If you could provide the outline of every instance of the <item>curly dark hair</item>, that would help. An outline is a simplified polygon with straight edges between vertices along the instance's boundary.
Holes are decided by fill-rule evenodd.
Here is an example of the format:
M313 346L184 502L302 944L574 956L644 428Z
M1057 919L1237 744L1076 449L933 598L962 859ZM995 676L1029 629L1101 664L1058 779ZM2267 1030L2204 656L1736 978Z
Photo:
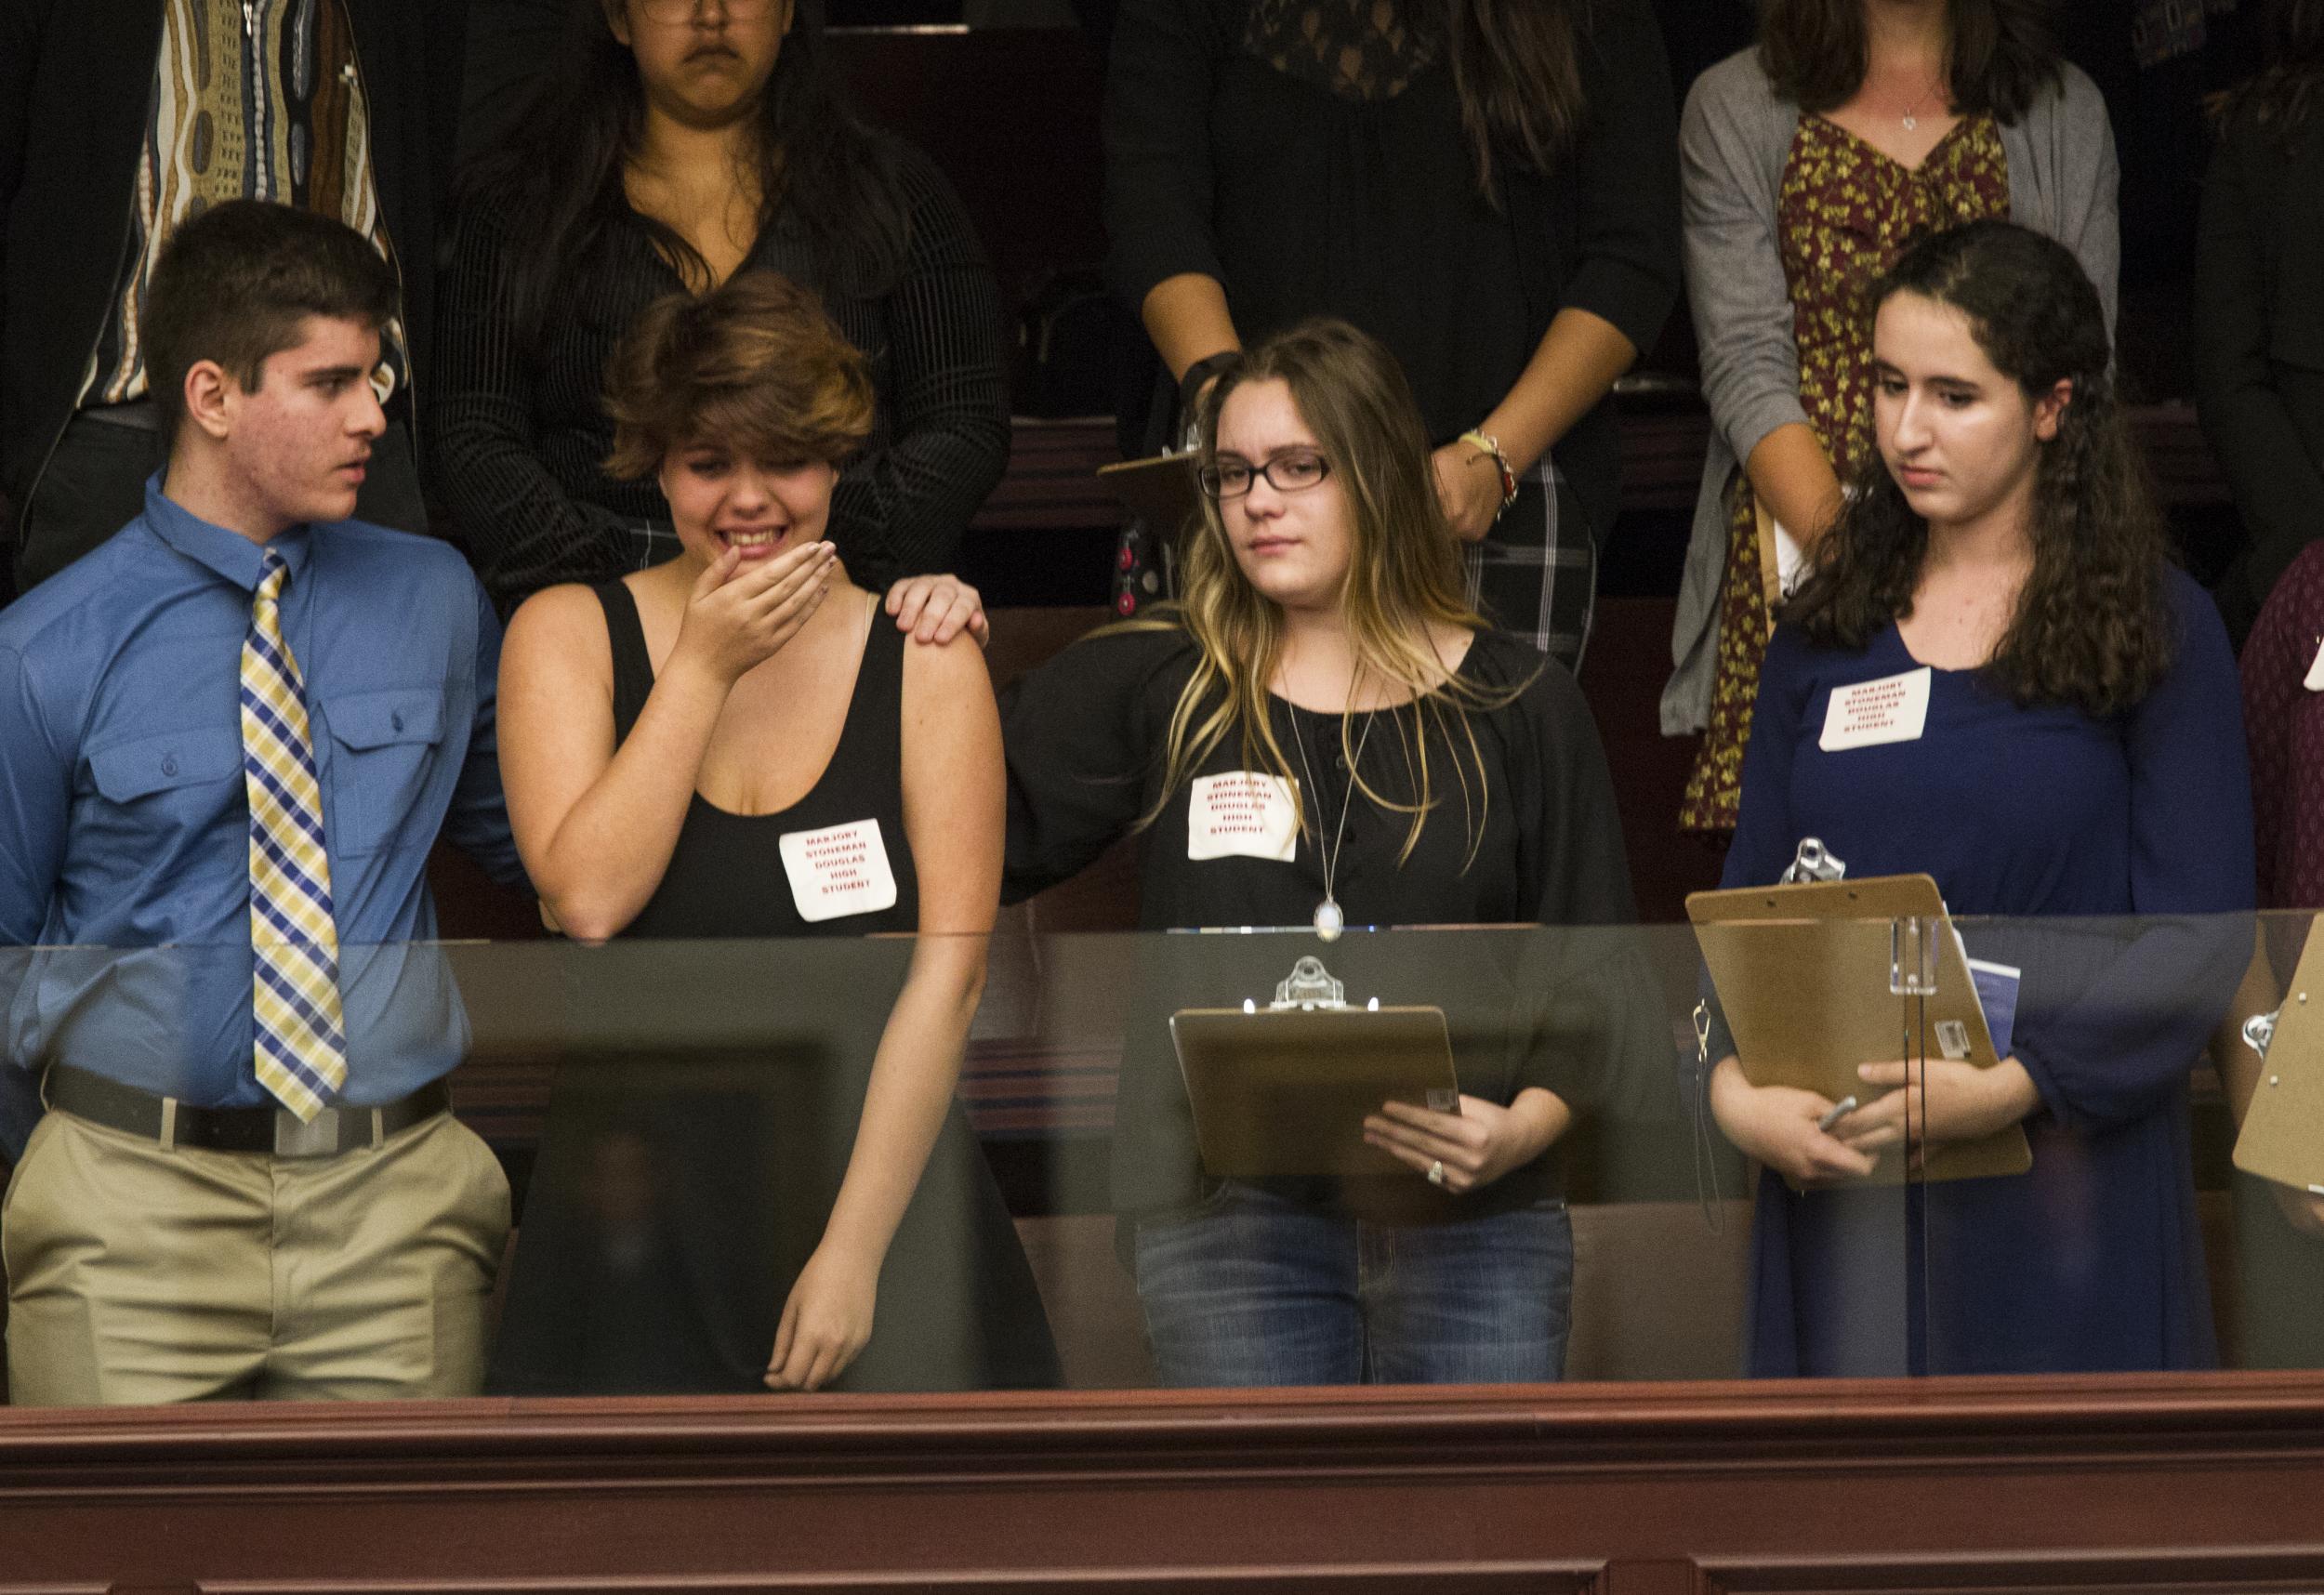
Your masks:
M2018 121L2040 91L2060 78L2060 59L2049 21L2050 0L1948 0L1949 87L1953 108L1961 114L1988 114L2006 125ZM1869 62L1862 0L1764 0L1759 40L1760 60L1777 94L1807 112L1828 112L1845 102L1861 86Z
M2222 125L2247 113L2290 146L2309 119L2324 78L2324 0L2274 0L2265 23L2266 66L2252 77L2215 99L2210 106Z
M1919 240L1875 286L1868 301L1873 310L1899 292L1918 295L1961 311L1985 356L2031 399L2072 384L2055 438L2040 446L2030 511L2034 560L2011 623L1982 675L2018 705L2063 702L2099 718L2119 715L2138 704L2169 669L2177 639L2165 587L2168 535L2110 372L2110 349L2100 297L2068 249L2045 236L2005 220L1981 220ZM1817 549L1816 569L1780 617L1819 645L1861 650L1885 626L1910 612L1928 543L1928 528L1873 451L1852 484L1852 499Z

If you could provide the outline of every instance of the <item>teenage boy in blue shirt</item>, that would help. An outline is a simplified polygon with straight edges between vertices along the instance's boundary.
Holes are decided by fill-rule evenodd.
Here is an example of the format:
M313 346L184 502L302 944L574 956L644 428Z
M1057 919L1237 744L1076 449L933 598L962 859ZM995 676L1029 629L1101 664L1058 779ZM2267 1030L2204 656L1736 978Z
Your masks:
M147 1402L220 1396L460 1394L482 1379L486 1300L508 1224L508 1188L491 1151L449 1115L442 1078L465 1049L466 1021L440 956L424 863L441 831L508 881L522 879L501 798L493 724L499 632L482 591L449 545L349 520L384 418L373 381L398 296L394 273L364 237L332 218L235 200L184 223L161 254L146 300L141 336L172 448L138 516L100 547L0 613L0 942L27 949L6 1016L7 1151L19 1154L0 1233L9 1274L9 1395L17 1404ZM49 1110L22 1141L35 1079Z

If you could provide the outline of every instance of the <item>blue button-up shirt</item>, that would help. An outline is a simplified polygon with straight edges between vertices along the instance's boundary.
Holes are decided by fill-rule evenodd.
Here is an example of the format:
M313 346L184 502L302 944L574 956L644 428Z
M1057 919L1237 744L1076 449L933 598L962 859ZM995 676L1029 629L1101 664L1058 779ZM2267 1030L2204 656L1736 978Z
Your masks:
M200 1106L250 1105L271 1101L254 1079L246 806L239 725L240 657L263 558L259 545L194 516L164 496L157 479L148 484L145 512L96 551L0 612L0 983L7 1061L26 1072L57 1061ZM494 714L499 626L463 558L448 545L354 521L293 529L273 540L290 572L281 603L282 627L303 675L323 799L349 1044L348 1102L369 1104L402 1097L453 1067L467 1045L466 1021L442 956L423 946L437 931L424 865L441 831L504 880L522 880L497 775ZM13 1074L0 1098L0 1139L13 1156L30 1128L30 1074Z

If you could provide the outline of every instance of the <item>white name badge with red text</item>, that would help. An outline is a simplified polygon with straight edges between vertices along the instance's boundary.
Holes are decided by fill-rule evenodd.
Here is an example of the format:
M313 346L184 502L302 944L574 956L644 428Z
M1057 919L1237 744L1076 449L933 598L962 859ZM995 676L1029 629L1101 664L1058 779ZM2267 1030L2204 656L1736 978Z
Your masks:
M1828 752L1918 740L1923 733L1931 691L1932 672L1926 666L1905 673L1833 690L1818 747Z
M1196 861L1237 856L1288 863L1295 859L1298 831L1296 807L1291 787L1281 777L1251 771L1235 771L1195 779L1191 787L1187 858Z
M784 834L777 838L781 857L800 918L812 923L850 916L879 912L894 906L899 895L877 819L867 819L823 829Z

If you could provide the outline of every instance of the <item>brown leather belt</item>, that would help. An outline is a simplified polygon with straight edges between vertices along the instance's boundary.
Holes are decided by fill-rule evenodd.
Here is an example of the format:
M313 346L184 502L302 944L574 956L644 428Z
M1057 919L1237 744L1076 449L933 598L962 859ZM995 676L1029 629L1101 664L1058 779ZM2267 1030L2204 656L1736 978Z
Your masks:
M261 1107L202 1108L125 1086L87 1071L57 1063L48 1069L44 1095L48 1106L108 1127L156 1141L161 1146L293 1157L324 1157L382 1144L388 1136L449 1110L449 1089L440 1079L394 1102L376 1106L326 1108L308 1124L284 1109Z

